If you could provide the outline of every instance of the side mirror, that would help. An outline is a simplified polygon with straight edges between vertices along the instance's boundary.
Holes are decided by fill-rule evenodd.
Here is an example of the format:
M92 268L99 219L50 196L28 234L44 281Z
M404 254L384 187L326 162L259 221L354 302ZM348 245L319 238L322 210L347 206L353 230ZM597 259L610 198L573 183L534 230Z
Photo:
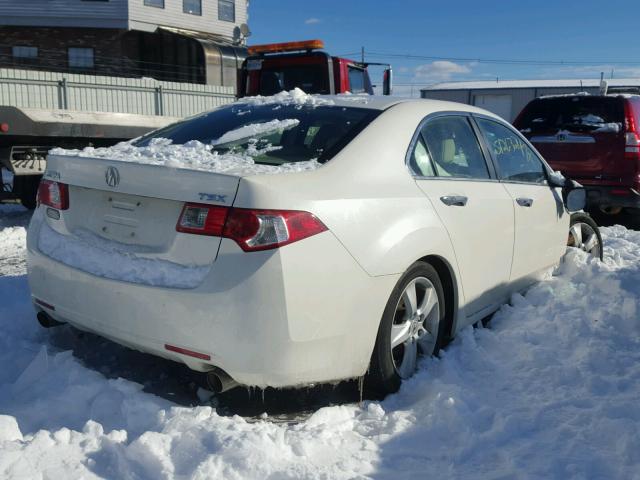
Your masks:
M586 205L586 191L582 185L572 180L567 179L562 191L564 203L568 211L571 213L583 210Z
M383 75L383 95L390 95L392 94L393 84L393 72L391 67L390 67L386 69L385 68Z

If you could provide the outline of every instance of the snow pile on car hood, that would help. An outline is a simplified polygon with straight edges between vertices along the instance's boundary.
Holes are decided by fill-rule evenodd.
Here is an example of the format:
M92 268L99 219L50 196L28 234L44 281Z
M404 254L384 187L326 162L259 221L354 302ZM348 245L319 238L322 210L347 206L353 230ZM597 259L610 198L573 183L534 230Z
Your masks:
M617 227L604 229L606 262L597 263L578 250L570 253L556 275L532 287L524 296L517 295L493 317L490 328L464 329L438 359L424 359L417 374L403 385L399 393L379 402L325 407L300 422L274 423L268 417L250 421L238 416L223 416L210 406L183 407L143 391L143 385L110 376L108 360L114 353L100 344L99 356L105 363L97 368L88 368L60 344L81 345L91 341L88 337L71 341L75 337L67 327L45 331L36 326L25 275L0 277L0 431L0 478L120 478L131 479L212 478L254 479L273 478L423 478L431 476L450 478L636 478L640 469L640 407L640 323L637 315L640 292L640 233ZM144 365L130 364L130 370L143 376ZM0 247L7 243L7 232L0 227Z
M286 119L248 125L228 132L210 145L194 140L181 144L175 144L168 138L152 138L148 146L137 146L130 142L122 142L110 147L87 147L81 150L56 148L50 151L49 155L76 156L90 158L99 158L118 161L204 171L234 175L272 174L315 170L322 165L316 160L287 163L279 166L256 164L253 157L278 148L268 146L259 148L251 144L245 152L239 153L230 152L220 153L214 150L215 145L226 143L279 130L284 130L294 127L300 122L296 119Z

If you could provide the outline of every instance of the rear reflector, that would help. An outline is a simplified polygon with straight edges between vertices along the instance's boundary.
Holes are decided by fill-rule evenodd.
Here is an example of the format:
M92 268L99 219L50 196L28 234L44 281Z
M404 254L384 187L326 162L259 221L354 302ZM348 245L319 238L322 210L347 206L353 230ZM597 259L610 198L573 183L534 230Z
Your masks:
M68 185L58 182L44 179L40 181L37 195L38 203L51 207L58 210L67 210L69 207L69 198Z
M34 299L34 303L50 310L55 311L55 306L54 306L43 301L39 299L35 298Z
M234 240L245 251L257 251L277 248L309 237L327 230L326 226L316 217L312 214L304 211L247 209L187 203L184 207L176 227L177 232L224 237Z
M165 344L165 348L166 350L178 353L196 358L204 360L211 360L210 355L197 352L179 347L168 344Z

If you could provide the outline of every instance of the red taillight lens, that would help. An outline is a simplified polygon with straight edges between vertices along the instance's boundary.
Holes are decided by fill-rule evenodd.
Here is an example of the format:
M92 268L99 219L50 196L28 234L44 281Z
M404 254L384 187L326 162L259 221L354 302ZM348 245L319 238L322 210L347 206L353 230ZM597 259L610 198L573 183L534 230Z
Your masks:
M69 207L69 198L68 185L66 184L49 180L43 179L39 185L37 197L38 199L38 203L60 210L67 210Z
M226 223L223 236L235 240L244 251L256 251L277 248L312 236L327 230L326 226L316 217L311 213L302 211L238 209L232 208Z
M222 236L223 230L229 209L228 207L224 207L201 204L186 203L181 214L175 229L179 232L203 235L216 236Z
M200 204L186 204L175 229L180 232L216 236L220 236L234 240L245 251L257 251L277 248L309 237L327 230L327 228L319 219L309 212L285 210L267 210L247 209L223 207Z
M640 160L640 136L638 130L638 126L634 114L633 108L630 102L626 100L625 105L625 131L626 129L625 138L625 158L633 160Z

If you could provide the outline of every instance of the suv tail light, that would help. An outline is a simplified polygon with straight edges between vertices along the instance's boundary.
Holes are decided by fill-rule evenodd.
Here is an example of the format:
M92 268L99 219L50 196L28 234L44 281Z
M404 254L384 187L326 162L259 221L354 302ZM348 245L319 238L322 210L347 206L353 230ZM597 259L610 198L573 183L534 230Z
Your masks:
M68 185L66 184L44 179L40 183L38 189L37 200L38 204L42 204L58 210L67 210L69 207L69 198Z
M626 125L625 142L625 158L632 160L640 160L640 133L638 129L640 127L637 123L635 118L633 109L630 102L626 100L625 105L625 121Z
M273 249L307 238L327 230L327 228L319 219L309 212L289 210L267 210L226 207L187 203L184 207L175 230L180 232L223 237L234 240L245 251L255 251Z

